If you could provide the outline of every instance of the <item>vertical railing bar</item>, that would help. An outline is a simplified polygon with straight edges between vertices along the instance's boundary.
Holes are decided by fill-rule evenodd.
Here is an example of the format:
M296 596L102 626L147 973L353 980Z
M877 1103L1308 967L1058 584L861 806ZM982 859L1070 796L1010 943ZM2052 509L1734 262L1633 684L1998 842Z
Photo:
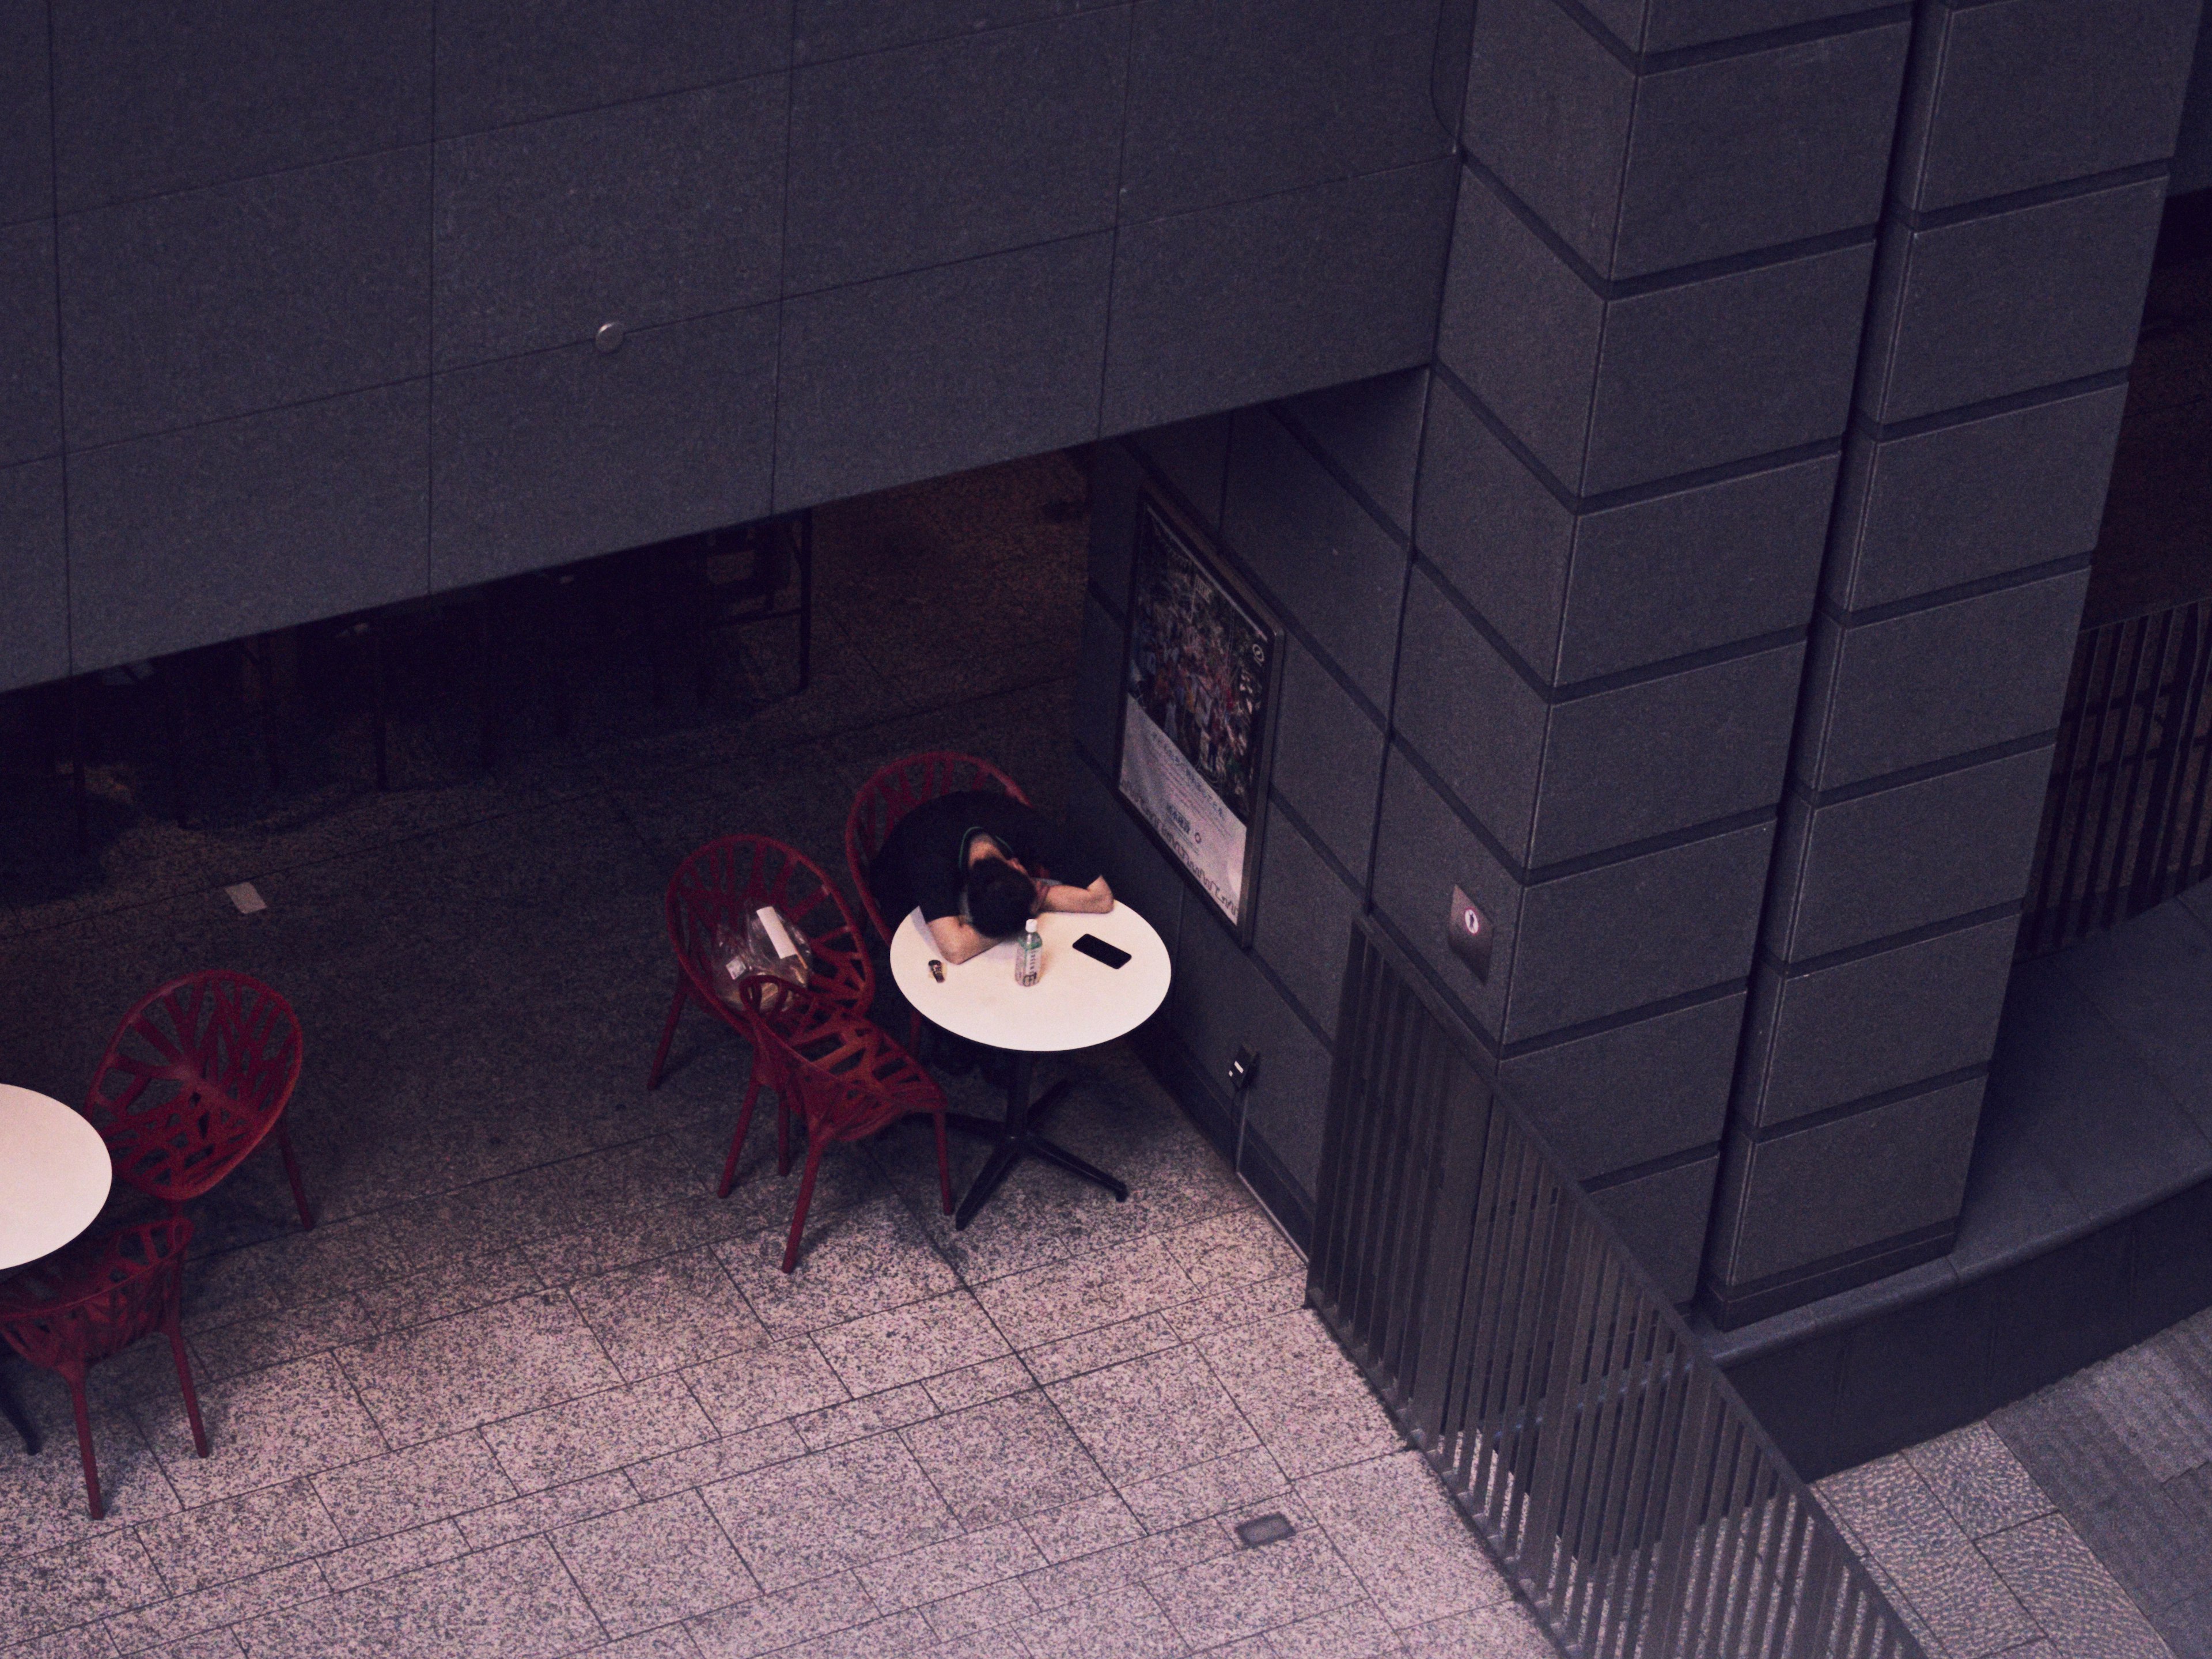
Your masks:
M2130 625L2135 640L2125 696L2120 704L2117 746L2093 852L2090 891L2085 895L2079 913L2079 929L2094 929L2100 891L2112 880L2118 861L2112 851L2115 837L2124 841L2125 808L2119 805L2124 798L2123 778L2126 781L2124 794L2131 795L2139 757L2136 751L2136 708L2142 681L2144 663L2149 653L2150 626L2148 617Z
M1525 1523L1553 1563L1553 1540L1558 1540L1568 1459L1575 1450L1575 1421L1567 1404L1575 1387L1575 1340L1589 1320L1583 1297L1589 1297L1595 1265L1563 1198L1567 1182L1553 1182L1553 1235L1559 1242L1551 1254L1559 1256L1559 1288L1543 1301L1553 1312L1544 1325L1544 1385L1540 1392L1540 1426L1535 1442L1535 1462L1529 1472Z
M2166 714L2159 725L2156 757L2148 791L2135 835L2135 867L2122 915L2136 915L2162 896L2167 840L2172 817L2172 805L2178 767L2185 757L2186 732L2194 714L2193 700L2196 635L2192 611L2185 609L2170 614L2170 650L2161 665L2159 693Z
M2026 921L2036 935L2029 948L2041 949L2043 927L2049 913L2054 878L2062 866L2067 817L2076 795L2073 787L2075 757L2084 726L2088 684L2102 635L2092 632L2078 636L2062 712L2059 739L2046 792L2045 820L2039 837L2039 853Z
M1678 1340L1655 1308L1654 1370L1663 1380L1663 1392L1655 1419L1649 1452L1641 1462L1638 1485L1624 1513L1624 1538L1633 1541L1624 1552L1629 1583L1618 1627L1623 1633L1617 1648L1623 1659L1633 1655L1647 1598L1661 1565L1661 1540L1652 1521L1655 1509L1663 1516L1668 1498L1676 1453L1688 1425L1685 1413L1692 1379L1688 1369L1672 1364Z
M1633 1482L1641 1437L1653 1403L1644 1352L1648 1309L1639 1285L1623 1274L1609 1315L1614 1333L1600 1406L1605 1432L1597 1451L1594 1508L1585 1518L1585 1557L1596 1562L1588 1573L1588 1597L1596 1610L1592 1621L1593 1636L1601 1632L1605 1613L1617 1603L1612 1589L1617 1582L1622 1552L1618 1522L1627 1487Z
M2201 602L2186 611L2189 647L2185 672L2181 715L2175 724L2174 758L2169 793L2171 805L2160 814L2157 883L2146 900L2137 904L2138 911L2160 902L2187 884L2193 846L2193 814L2188 836L2184 836L2182 802L2189 794L2189 778L2197 757L2197 732L2203 715L2208 664L2212 662L2212 625L2209 625L2204 605Z
M2197 608L2200 617L2199 637L2203 642L2203 657L2197 669L2198 695L2197 715L2191 723L2190 750L2197 780L2183 842L2184 853L2179 880L2181 886L2190 886L2203 877L2207 861L2197 851L2209 782L2212 782L2212 731L2200 732L2197 728L2205 724L2203 715L2212 702L2203 696L2208 680L2212 680L2212 601L2200 601Z
M1923 1659L1887 1602L1710 1359L1541 1137L1493 1087L1392 944L1364 920L1349 953L1331 1098L1310 1295L1463 1510L1553 1639L1577 1659L1683 1659L1709 1654L1845 1659L1841 1645ZM2142 767L2121 781L2117 768L2157 752L2170 767L2175 802L2194 730L2197 633L2170 629L2155 641L2169 699L2142 709L2140 677L2130 677L2127 706L2087 707L2096 686L2121 678L2092 653L2084 670L2085 741L2126 714L2108 774L2092 763L2089 817L2102 823L2140 797ZM2121 641L2121 655L2143 659L2151 642L2140 630Z
M1605 1301L1617 1279L1615 1267L1598 1237L1571 1224L1571 1248L1582 1263L1577 1294L1568 1306L1571 1322L1565 1327L1568 1352L1554 1397L1559 1403L1565 1432L1547 1437L1558 1453L1546 1505L1547 1536L1557 1540L1559 1552L1552 1592L1554 1605L1564 1615L1575 1594L1574 1575L1581 1559L1578 1543L1593 1467L1599 1407L1594 1395L1604 1373L1599 1351Z
M2154 630L2157 642L2149 657L2151 671L2146 684L2139 675L2135 696L2130 698L2130 718L2138 734L2124 799L2115 831L2100 926L2109 929L2122 914L2127 895L2130 855L2136 850L2137 801L2148 774L2154 772L2156 738L2162 729L2158 713L2166 692L2175 629L2173 612L2168 611L2145 624L2146 641ZM2138 718L2135 708L2138 699L2142 708Z
M1638 1408L1615 1494L1608 1502L1606 1540L1612 1562L1606 1582L1608 1602L1615 1607L1614 1632L1621 1632L1640 1602L1640 1587L1647 1551L1643 1517L1658 1467L1658 1450L1680 1391L1668 1374L1665 1362L1669 1334L1658 1309L1647 1306L1638 1310L1645 1331L1633 1384L1638 1393Z
M1537 1338L1532 1328L1540 1317L1541 1295L1549 1271L1548 1226L1541 1202L1546 1175L1535 1146L1524 1137L1519 1139L1526 1173L1516 1185L1518 1258L1510 1324L1506 1333L1505 1367L1500 1377L1498 1413L1501 1434L1500 1460L1494 1474L1498 1481L1499 1524L1504 1532L1518 1510L1513 1492L1523 1442L1535 1432L1531 1401L1538 1364ZM1502 1437L1508 1422L1516 1419L1512 1458L1506 1461Z
M1482 1244L1479 1274L1471 1267L1471 1307L1462 1315L1471 1331L1467 1380L1461 1400L1459 1417L1462 1449L1459 1461L1463 1490L1473 1491L1478 1462L1486 1467L1492 1375L1501 1340L1503 1289L1512 1246L1512 1213L1509 1200L1517 1172L1516 1145L1507 1114L1492 1109L1484 1163L1485 1183L1478 1196L1486 1212L1479 1218Z
M2094 724L2090 726L2088 767L2083 777L2078 822L2069 841L2066 872L2058 898L2058 921L2052 944L2063 944L2075 934L2075 914L2081 902L2075 874L2094 867L2095 852L2090 824L2100 772L2103 769L2106 733L2112 715L2114 689L2119 684L2121 662L2126 653L2130 630L2125 623L2115 625L2112 632L2102 690L2094 707Z

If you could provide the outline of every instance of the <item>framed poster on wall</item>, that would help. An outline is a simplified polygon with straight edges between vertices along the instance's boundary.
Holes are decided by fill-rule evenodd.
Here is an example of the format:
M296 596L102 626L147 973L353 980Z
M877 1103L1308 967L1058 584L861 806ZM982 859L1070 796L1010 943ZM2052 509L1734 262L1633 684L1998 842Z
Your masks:
M1282 629L1225 567L1218 552L1186 518L1147 489L1138 502L1116 780L1119 793L1244 942L1249 943L1266 800L1269 740L1281 658Z

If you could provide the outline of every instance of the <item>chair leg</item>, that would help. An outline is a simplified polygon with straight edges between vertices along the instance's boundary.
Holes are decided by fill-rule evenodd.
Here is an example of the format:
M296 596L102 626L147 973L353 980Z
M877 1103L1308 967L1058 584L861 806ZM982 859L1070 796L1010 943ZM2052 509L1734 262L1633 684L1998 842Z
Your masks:
M954 1213L955 1208L950 1176L945 1109L940 1106L933 1112L937 1157L940 1177L942 1211L948 1215Z
M718 1198L726 1198L732 1189L742 1149L746 1139L762 1083L757 1066L750 1077L734 1133L731 1143L717 1193Z
M284 1119L280 1115L275 1125L275 1139L285 1168L303 1230L312 1230L315 1224L315 1217L305 1194L303 1182Z
M660 1082L666 1057L685 1004L688 988L679 969L678 984L649 1073L647 1085L648 1091L657 1089Z
M198 1404L177 1312L173 1306L169 1311L165 1325L192 1433L197 1455L204 1459L209 1455L209 1443Z
M89 1516L95 1520L104 1517L104 1506L99 1486L82 1369L79 1367L63 1373L70 1390L88 1495Z
M17 1400L5 1384L4 1376L0 1375L0 1419L4 1419L22 1440L26 1455L36 1455L40 1449L40 1442L33 1425Z
M807 1158L781 1267L787 1275L793 1272L798 1258L804 1225L817 1176L823 1148L822 1142L810 1133Z

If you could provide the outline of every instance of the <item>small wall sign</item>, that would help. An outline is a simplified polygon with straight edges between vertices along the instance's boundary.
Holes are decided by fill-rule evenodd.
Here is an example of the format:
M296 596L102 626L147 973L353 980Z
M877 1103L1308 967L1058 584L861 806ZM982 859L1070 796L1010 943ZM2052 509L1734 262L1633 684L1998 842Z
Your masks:
M1451 910L1447 927L1448 938L1454 951L1468 967L1478 981L1486 982L1491 957L1492 924L1461 887L1455 885L1450 895Z

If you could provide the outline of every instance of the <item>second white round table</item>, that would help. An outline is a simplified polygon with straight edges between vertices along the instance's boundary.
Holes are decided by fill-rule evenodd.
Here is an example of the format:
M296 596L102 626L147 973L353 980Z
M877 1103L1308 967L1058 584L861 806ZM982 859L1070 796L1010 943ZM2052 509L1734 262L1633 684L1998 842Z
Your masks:
M1118 1201L1127 1197L1124 1184L1045 1138L1031 1127L1066 1091L1063 1081L1032 1103L1029 1097L1032 1056L1096 1046L1127 1034L1154 1013L1164 999L1172 973L1165 945L1143 916L1124 902L1103 915L1048 913L1037 919L1044 949L1039 980L1024 988L1015 978L1016 939L1005 940L961 964L945 963L940 984L927 966L939 955L917 908L895 930L889 955L894 980L911 1006L925 1018L958 1036L1009 1053L1012 1060L1004 1124L968 1119L961 1127L984 1133L995 1141L992 1153L958 1206L955 1229L964 1229L1021 1158L1034 1156L1112 1192ZM1085 933L1129 953L1129 961L1114 969L1073 948Z
M0 1084L0 1271L50 1255L81 1235L97 1217L110 1192L113 1170L107 1147L87 1118L58 1100L25 1088Z

